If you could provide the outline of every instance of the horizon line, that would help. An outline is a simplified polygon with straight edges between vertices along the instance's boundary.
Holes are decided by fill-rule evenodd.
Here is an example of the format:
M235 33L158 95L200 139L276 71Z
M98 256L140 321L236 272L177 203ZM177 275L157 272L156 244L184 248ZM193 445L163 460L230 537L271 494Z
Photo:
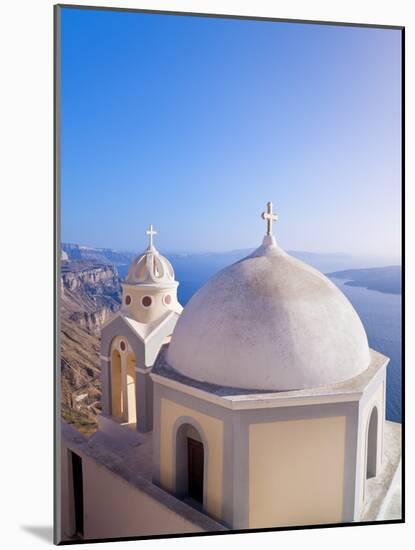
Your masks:
M401 252L385 254L384 255L377 253L363 252L327 251L313 251L301 249L288 249L287 247L286 252L320 255L341 256L358 258L362 257L373 258L393 258L399 260L402 264L402 256ZM186 250L181 249L163 251L163 255L191 255L214 254L221 254L232 253L242 251L250 251L255 250L259 246L246 246L248 247L237 248L202 250L198 249ZM144 251L146 247L135 250L127 248L115 248L111 247L95 246L66 241L60 241L60 249L64 245L75 246L82 249L82 248L92 250L108 250L119 253L134 254L139 254L140 250Z

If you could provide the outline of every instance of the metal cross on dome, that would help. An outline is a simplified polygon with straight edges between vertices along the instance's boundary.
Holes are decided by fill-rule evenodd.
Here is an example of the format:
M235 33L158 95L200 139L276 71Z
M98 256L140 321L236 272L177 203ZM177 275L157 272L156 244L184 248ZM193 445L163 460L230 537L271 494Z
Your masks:
M263 219L267 221L267 235L272 235L272 224L273 222L278 220L278 216L277 214L273 212L273 207L272 202L268 202L267 205L267 211L262 213L261 216Z
M150 224L149 229L146 230L146 235L150 236L149 237L149 246L152 247L153 247L153 236L156 235L157 235L157 231L154 229L152 224Z

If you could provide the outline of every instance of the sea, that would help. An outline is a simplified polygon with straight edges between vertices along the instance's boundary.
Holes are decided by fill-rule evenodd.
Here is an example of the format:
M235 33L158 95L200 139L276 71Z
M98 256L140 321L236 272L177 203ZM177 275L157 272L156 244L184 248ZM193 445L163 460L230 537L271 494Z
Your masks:
M386 412L386 419L401 423L401 383L402 379L401 372L402 357L401 342L401 295L384 293L360 287L348 286L345 280L331 279L342 291L353 305L360 317L367 333L370 347L390 358L390 362L387 369Z
M346 296L352 304L361 318L367 334L370 347L391 358L387 370L386 418L392 421L401 422L401 367L402 361L401 338L401 295L384 293L360 287L348 286L345 280L332 278L332 280ZM175 272L176 278L179 282L178 295L180 303L184 306L198 289L212 276L221 269L239 259L236 254L235 258L225 255L193 255L171 258ZM310 264L324 272L331 272L345 267L319 262L317 258ZM122 279L126 276L127 266L122 265L117 268Z

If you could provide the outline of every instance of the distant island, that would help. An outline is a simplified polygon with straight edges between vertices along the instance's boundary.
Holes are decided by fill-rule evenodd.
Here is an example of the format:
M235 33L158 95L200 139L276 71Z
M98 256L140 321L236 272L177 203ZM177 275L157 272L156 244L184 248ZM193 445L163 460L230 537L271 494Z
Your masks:
M401 266L387 266L387 267L356 269L352 269L325 274L330 278L347 279L346 286L363 287L372 290L376 290L384 293L401 294L402 279Z

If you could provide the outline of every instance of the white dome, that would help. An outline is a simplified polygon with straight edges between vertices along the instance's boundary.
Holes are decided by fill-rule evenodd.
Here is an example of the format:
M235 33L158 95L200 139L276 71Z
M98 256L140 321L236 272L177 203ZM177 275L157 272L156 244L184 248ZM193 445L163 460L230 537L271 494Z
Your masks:
M134 259L130 265L125 280L125 282L129 284L158 284L173 283L175 278L174 272L171 263L153 247L150 247Z
M290 256L277 246L273 237L265 236L263 245L248 257L224 269L208 281L188 302L176 326L167 354L167 363L180 373L196 380L243 389L282 390L302 389L338 383L358 375L370 365L369 348L365 330L355 310L345 296L329 279L312 267Z
M134 259L130 265L125 279L125 283L133 285L144 285L177 286L173 268L170 262L165 257L160 254L153 244L153 236L157 234L152 225L149 228L146 232L150 239L148 248Z

